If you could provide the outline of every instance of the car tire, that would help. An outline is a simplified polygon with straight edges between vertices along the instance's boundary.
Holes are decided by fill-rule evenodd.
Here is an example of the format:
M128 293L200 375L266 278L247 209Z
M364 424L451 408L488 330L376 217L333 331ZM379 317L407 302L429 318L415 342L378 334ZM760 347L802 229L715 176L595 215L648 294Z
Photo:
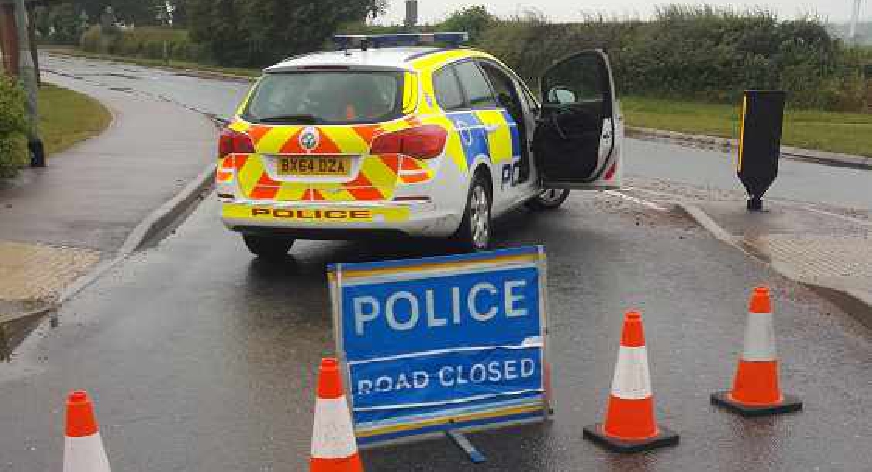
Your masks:
M461 250L472 252L486 250L490 247L492 231L492 220L491 216L492 198L489 182L483 173L476 173L469 190L463 218L460 227L453 237Z
M285 257L295 241L293 239L258 235L246 235L243 235L244 243L251 253L259 257L274 259Z
M560 207L565 202L569 195L570 190L566 189L544 189L535 197L527 201L526 204L527 208L536 211L554 210Z

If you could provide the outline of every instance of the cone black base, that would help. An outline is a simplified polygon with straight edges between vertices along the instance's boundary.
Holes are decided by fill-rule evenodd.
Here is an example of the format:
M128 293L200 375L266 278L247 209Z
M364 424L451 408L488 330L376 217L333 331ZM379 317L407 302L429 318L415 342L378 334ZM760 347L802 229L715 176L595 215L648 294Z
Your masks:
M649 450L664 447L677 445L679 442L679 438L678 434L669 429L659 425L657 426L659 433L655 437L642 440L626 440L609 436L604 433L602 423L598 423L583 428L583 437L601 445L610 451L624 453L629 453Z
M803 403L795 396L784 394L782 402L778 404L774 405L759 406L740 403L733 400L729 397L729 391L715 392L711 396L711 403L743 416L749 417L764 416L796 412L802 410Z

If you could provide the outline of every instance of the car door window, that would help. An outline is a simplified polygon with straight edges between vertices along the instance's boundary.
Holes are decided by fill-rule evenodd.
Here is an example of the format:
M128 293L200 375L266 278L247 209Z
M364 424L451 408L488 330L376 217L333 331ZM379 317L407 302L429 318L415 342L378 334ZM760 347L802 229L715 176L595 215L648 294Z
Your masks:
M455 66L455 70L468 99L469 106L474 109L497 108L497 103L490 85L478 65L471 61L467 61L459 63Z
M521 104L513 82L506 74L493 65L483 62L480 66L487 76L494 91L498 105L506 110L516 122L521 122L523 118Z
M456 75L452 66L447 66L433 74L433 83L436 101L442 109L447 111L465 108L465 100Z
M601 70L597 56L580 56L570 61L566 61L553 67L543 78L543 101L547 104L554 104L565 105L577 103L587 103L602 102L607 89L607 83L604 77L600 74Z

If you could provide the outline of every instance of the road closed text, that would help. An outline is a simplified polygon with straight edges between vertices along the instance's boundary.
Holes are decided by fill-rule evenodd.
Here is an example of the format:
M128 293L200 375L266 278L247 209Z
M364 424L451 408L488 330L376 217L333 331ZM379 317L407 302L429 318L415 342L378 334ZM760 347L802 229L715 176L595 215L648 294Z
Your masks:
M429 402L459 396L474 396L491 393L495 385L512 386L514 390L537 389L541 378L539 350L527 349L445 353L413 359L401 359L355 365L351 366L352 382L357 406L366 406L371 400L376 404L385 404L385 397L410 398L426 398Z

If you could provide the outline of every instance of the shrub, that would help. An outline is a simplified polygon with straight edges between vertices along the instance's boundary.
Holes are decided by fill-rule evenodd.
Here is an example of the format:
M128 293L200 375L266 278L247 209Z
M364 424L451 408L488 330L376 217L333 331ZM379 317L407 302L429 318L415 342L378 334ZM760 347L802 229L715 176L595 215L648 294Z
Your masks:
M142 27L125 30L120 30L113 34L105 34L100 26L93 26L82 37L80 45L83 50L91 52L152 59L164 59L164 49L166 45L167 59L192 62L206 61L204 48L191 42L186 30L181 29L154 27Z
M93 26L81 35L80 44L81 49L89 52L100 53L108 53L108 45L104 44L106 39L102 32L102 28L99 26Z
M22 166L26 162L27 156L24 133L28 130L25 115L25 94L17 82L0 74L0 177L8 177L14 175L18 167Z
M550 23L540 16L530 15L499 22L485 31L476 45L502 59L534 87L542 70L563 55L585 48L604 48L609 52L618 88L621 93L664 98L687 98L721 102L736 102L745 88L779 88L787 91L790 104L797 107L855 111L863 108L862 52L845 47L839 40L832 38L818 19L810 18L783 22L767 10L739 12L707 6L674 6L661 7L653 21L614 21L600 17L590 17L581 23L559 24Z

